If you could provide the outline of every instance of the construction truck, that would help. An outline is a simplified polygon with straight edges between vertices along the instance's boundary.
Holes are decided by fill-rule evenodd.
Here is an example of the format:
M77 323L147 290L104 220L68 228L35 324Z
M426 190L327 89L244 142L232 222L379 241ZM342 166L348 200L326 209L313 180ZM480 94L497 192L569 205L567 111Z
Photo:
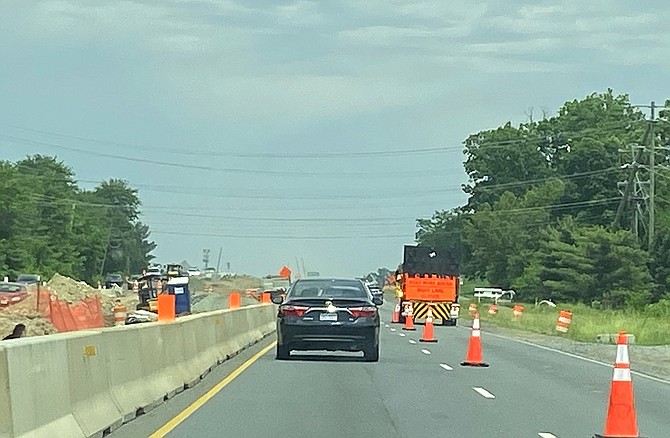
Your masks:
M458 302L460 285L458 257L454 250L424 246L405 245L404 250L403 264L395 271L396 285L396 295L400 309L399 322L404 324L406 315L410 313L415 321L425 318L430 311L434 320L440 320L443 325L455 326L459 317L460 309Z

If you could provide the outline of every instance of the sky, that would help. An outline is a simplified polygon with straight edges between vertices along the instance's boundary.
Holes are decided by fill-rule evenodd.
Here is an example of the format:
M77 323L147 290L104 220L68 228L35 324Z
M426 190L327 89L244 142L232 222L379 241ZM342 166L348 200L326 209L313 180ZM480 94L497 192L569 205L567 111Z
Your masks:
M415 0L241 1L227 0L0 0L0 159L15 161L35 153L57 156L73 169L82 187L93 188L96 181L119 177L140 191L143 221L151 227L158 262L186 261L202 267L202 249L211 249L210 264L215 266L221 249L221 268L256 275L276 273L285 263L295 271L297 262L323 275L356 276L401 263L403 245L414 243L416 220L465 203L462 142L468 135L509 122L516 124L545 113L551 117L564 102L608 89L629 94L633 103L664 102L670 95L670 5L667 1L565 0L543 1Z

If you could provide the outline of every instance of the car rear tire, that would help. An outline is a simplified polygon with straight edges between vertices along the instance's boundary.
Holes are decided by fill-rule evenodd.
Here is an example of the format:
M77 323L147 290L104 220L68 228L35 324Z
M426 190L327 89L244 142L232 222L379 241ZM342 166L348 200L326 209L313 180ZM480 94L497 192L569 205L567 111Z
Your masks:
M379 358L379 344L377 344L364 350L364 355L365 361L370 362L378 362Z
M279 360L286 360L290 358L290 350L287 345L281 345L277 344L276 349L276 359Z

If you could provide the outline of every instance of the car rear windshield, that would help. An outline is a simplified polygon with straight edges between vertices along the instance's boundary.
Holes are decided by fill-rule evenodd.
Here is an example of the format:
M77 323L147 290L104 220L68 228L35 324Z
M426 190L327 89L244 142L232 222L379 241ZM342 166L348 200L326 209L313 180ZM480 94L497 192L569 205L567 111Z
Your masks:
M20 292L26 289L22 285L10 284L4 283L6 284L0 284L0 292L10 293L19 292Z
M307 281L297 282L289 296L293 298L340 298L363 299L369 298L367 293L360 282L344 280L324 280L322 281Z

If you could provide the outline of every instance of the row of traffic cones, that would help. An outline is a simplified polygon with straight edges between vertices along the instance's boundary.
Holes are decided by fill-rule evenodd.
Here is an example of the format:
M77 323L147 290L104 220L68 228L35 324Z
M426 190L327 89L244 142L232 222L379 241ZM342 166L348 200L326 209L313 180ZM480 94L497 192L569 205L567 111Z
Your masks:
M611 386L604 435L596 434L593 438L640 438L638 427L628 350L628 338L624 332L620 332L617 341L617 350L613 376ZM460 366L479 367L489 367L489 364L483 361L483 350L481 340L481 333L479 313L475 312L473 316L473 320L466 358ZM434 328L432 314L429 310L420 342L437 342L434 336ZM416 330L413 321L413 316L409 313L406 317L404 330Z

